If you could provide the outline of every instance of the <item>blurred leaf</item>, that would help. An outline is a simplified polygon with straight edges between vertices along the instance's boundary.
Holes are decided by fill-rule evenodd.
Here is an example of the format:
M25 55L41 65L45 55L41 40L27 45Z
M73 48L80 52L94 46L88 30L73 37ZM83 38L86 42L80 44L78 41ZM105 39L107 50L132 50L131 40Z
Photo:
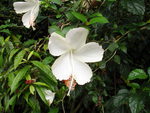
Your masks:
M127 11L133 14L138 15L144 15L145 9L145 7L144 0L121 0L121 4L123 8L127 9Z
M128 97L129 91L126 89L123 89L119 90L119 91L116 96L115 95L113 102L115 107L116 105L116 107L120 106L128 101Z
M4 37L0 36L0 45L3 46L5 44Z
M50 56L49 56L44 59L43 60L43 64L48 65L50 63L54 60L54 58Z
M108 49L112 52L118 48L119 47L117 43L111 43L108 47Z
M41 86L50 87L48 85L42 82L34 82L33 84Z
M49 112L47 113L59 113L59 108L54 107L56 108L51 108Z
M59 5L63 4L62 3L62 1L60 0L52 0L50 1Z
M23 50L19 52L16 56L14 62L14 68L16 69L20 64L23 59L24 56L26 52L27 51Z
M80 20L85 23L86 21L87 23L87 19L86 16L83 15L83 14L76 12L72 12L73 15L79 20Z
M48 105L48 101L46 100L44 91L45 89L41 87L36 87L36 89L38 93L38 94L44 103Z
M128 76L128 80L141 79L146 79L148 77L146 73L141 69L136 69L132 71L131 71Z
M17 97L15 94L8 102L6 106L6 112L8 110L10 105L14 105Z
M138 89L140 88L140 85L137 83L128 83L128 87L129 86L133 88Z
M129 98L129 104L131 111L131 113L140 113L140 112L144 107L142 100L140 100L140 98L136 96L133 96Z
M120 59L121 61L120 56L116 55L115 55L114 57L114 61L118 64L120 64Z
M10 33L9 29L2 29L4 30L0 30L0 32L5 33L9 35L11 35L11 31Z
M150 67L148 67L147 72L150 78Z
M102 16L101 17L97 17L90 19L90 22L89 20L88 25L98 23L102 24L109 23L109 21L107 20L108 19Z
M30 85L29 87L30 93L34 95L35 89L33 85Z
M13 49L10 53L9 57L9 61L11 61L11 60L15 53L16 54L18 51L19 50L21 49Z
M24 68L20 70L14 79L13 82L11 86L11 93L12 93L17 89L19 81L23 79L30 68L30 66L25 66Z
M28 56L27 59L28 60L31 58L34 52L35 51L31 51Z
M56 79L53 75L51 71L49 66L46 65L41 62L37 61L32 61L32 64L36 66L37 67L47 75L53 82L57 83Z
M3 56L4 55L0 54L0 67L4 66L3 65L4 59L3 60Z

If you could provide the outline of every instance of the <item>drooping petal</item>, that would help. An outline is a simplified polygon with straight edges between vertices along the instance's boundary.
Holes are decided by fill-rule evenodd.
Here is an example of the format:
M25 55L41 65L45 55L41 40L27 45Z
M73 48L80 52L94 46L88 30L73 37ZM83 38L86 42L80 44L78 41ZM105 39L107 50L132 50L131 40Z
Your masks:
M45 90L45 97L49 104L50 106L53 101L55 96L55 92L54 94L51 90Z
M73 49L75 49L80 47L85 44L88 33L88 30L84 28L80 27L79 28L75 28L70 30L66 35L66 40L69 42Z
M92 76L92 70L91 69L87 64L80 61L74 58L72 59L73 65L73 77L79 85L84 85L86 83L90 82L90 80Z
M30 28L30 23L31 15L31 11L29 11L23 15L22 18L23 25L27 28Z
M31 11L31 20L35 21L36 17L37 18L39 11L39 4L37 3Z
M32 26L33 30L35 30L34 25L35 25L34 21L35 21L38 15L39 11L39 3L36 3L34 7L31 11L31 15L30 24Z
M74 56L80 60L80 61L85 62L94 62L101 61L103 57L104 51L101 45L100 47L99 44L94 42L89 42L91 43L88 43L83 46L76 51L74 52Z
M70 48L69 44L67 43L65 38L64 38L60 35L54 32L55 33L52 33L50 38L49 41L48 47L50 52L53 56L59 56L67 52Z
M60 81L69 79L70 76L72 71L70 58L70 54L68 53L66 54L65 54L61 56L57 59L56 60L52 66L52 71L56 78L60 80Z
M29 2L14 2L13 5L16 12L17 13L19 14L24 13L30 10L34 7L34 4Z

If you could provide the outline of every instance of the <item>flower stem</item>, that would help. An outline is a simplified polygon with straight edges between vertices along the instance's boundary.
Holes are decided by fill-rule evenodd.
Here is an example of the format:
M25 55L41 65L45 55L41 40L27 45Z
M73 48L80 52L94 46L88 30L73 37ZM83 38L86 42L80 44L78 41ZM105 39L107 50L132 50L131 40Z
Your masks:
M70 92L72 88L73 82L74 80L72 76L71 78L71 82L69 88L69 92L68 90L67 96L70 96Z

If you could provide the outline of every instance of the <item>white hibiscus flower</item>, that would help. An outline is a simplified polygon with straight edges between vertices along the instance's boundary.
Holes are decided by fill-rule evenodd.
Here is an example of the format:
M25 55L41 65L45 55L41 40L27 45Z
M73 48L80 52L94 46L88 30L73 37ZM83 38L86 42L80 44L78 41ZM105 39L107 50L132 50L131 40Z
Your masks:
M92 76L92 71L88 64L85 63L97 62L102 60L104 51L101 45L100 47L99 44L95 42L91 42L86 44L86 39L88 34L88 30L84 28L78 27L80 28L75 28L70 30L66 35L66 38L63 37L55 32L51 34L51 38L50 36L48 47L50 52L53 56L60 56L54 63L52 66L52 71L56 78L60 80L60 81L65 80L69 80L67 79L71 78L71 81L68 94L69 96L73 83L74 79L79 85L84 85L85 83L90 82L90 80Z
M26 28L30 28L30 25L33 29L34 30L35 30L34 25L35 25L34 21L35 21L38 15L39 10L40 2L39 0L25 0L25 2L21 1L22 2L14 2L14 3L13 5L16 13L19 14L26 13L22 16L22 20L23 24Z

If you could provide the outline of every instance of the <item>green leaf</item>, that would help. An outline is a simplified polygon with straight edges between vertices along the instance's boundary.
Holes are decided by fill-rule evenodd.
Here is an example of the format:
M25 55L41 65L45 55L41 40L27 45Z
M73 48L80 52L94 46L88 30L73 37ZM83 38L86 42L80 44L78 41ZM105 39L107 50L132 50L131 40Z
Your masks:
M47 113L59 113L59 108L57 107L55 108L51 108L49 112Z
M138 89L140 88L140 85L137 83L128 83L128 87L129 86L133 88Z
M50 34L54 32L59 33L57 34L61 34L61 29L57 26L53 25L55 26L49 26L48 31Z
M126 45L122 44L120 46L119 44L119 49L125 53L127 53L127 49Z
M51 56L46 57L45 59L43 59L42 63L43 61L43 64L47 65L53 61L55 59Z
M118 64L120 64L120 59L121 61L120 56L116 55L115 55L114 57L114 61Z
M48 101L46 100L44 91L45 89L40 87L36 87L36 89L38 93L38 94L44 103L48 105Z
M108 19L102 16L101 17L97 17L90 19L90 22L89 20L88 25L98 23L102 24L109 23L109 21L107 20Z
M3 46L5 44L4 37L0 36L0 45Z
M119 47L117 43L111 43L108 47L108 49L112 52L118 48Z
M27 58L28 61L32 56L34 52L35 51L31 51Z
M60 0L52 0L50 1L59 5L63 4L62 3L62 1Z
M131 71L128 76L128 80L141 79L145 79L149 76L143 71L145 70L140 69L136 69L132 71Z
M33 94L34 96L35 89L33 85L30 85L29 89L31 94Z
M57 81L55 77L53 75L51 71L49 66L42 63L43 62L35 61L31 61L33 65L35 65L37 67L47 75L53 82L57 83Z
M136 15L144 15L145 9L145 7L144 0L121 0L121 4L123 8L127 10L129 12Z
M113 102L114 106L118 107L119 106L127 102L128 101L128 97L129 91L126 89L123 89L119 90L119 91L115 97L114 96Z
M4 55L0 54L0 67L4 66L3 65L4 59L3 60L3 56Z
M131 111L131 113L140 113L140 112L144 107L144 105L142 99L140 99L137 95L133 95L133 96L129 98L129 104Z
M87 23L87 19L86 16L83 15L83 14L76 12L72 12L73 15L79 20L80 20L85 23L86 21Z
M10 86L10 88L12 84L15 77L13 72L11 73L9 73L8 76L8 86Z
M2 29L4 30L0 30L0 32L7 33L9 35L12 33L8 30L10 29Z
M150 67L148 67L147 72L150 78Z
M16 56L14 62L14 68L16 69L20 64L23 59L24 56L26 52L27 51L23 50L19 52Z
M20 70L14 79L11 85L11 93L12 93L17 89L19 82L19 81L23 79L30 68L30 66L25 66L24 68Z
M10 62L15 53L17 53L19 49L14 49L12 50L11 50L9 58L9 60Z
M37 82L33 83L33 84L41 86L50 87L48 85L42 82Z
M10 105L14 105L17 97L15 94L12 98L11 96L11 98L6 105L6 111L7 111Z

